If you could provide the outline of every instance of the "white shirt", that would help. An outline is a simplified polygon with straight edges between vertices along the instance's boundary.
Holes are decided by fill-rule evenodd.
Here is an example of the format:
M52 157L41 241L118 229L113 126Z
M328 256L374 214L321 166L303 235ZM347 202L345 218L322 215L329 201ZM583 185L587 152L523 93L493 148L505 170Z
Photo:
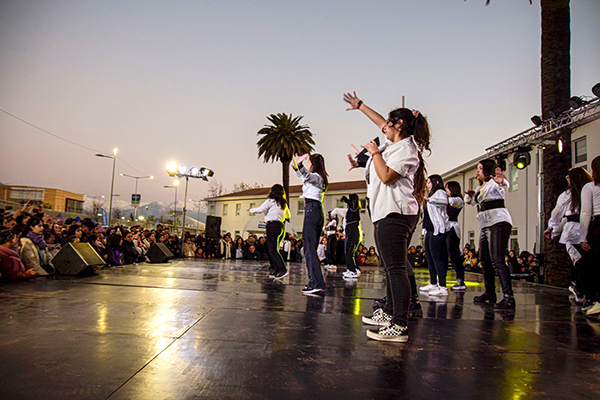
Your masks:
M450 229L449 218L447 212L448 200L448 196L444 189L439 189L430 197L427 206L427 212L434 228L434 235L442 234Z
M346 224L346 217L348 209L346 208L335 208L330 212L331 216L337 217L341 218L343 222L343 227L345 232Z
M388 142L380 147L383 159L388 167L400 175L396 181L390 184L384 184L378 176L371 158L366 164L367 194L370 201L371 218L373 222L377 222L391 213L395 213L407 215L419 215L419 206L413 194L415 176L420 162L417 147L412 136L395 143Z
M580 242L587 242L587 236L592 216L600 216L600 188L593 181L588 183L582 188L581 195L580 229Z
M268 199L260 206L255 208L251 208L249 211L251 214L264 213L265 215L264 221L266 222L277 221L284 222L285 219L289 217L289 208L286 206L284 211L280 206L274 199Z
M310 172L302 165L300 168L295 171L297 176L303 181L302 192L303 190L303 198L310 199L322 202L324 197L323 179L319 174Z
M449 197L448 200L450 206L457 209L462 209L464 206L464 202L462 198L460 197ZM450 228L455 230L456 234L459 238L461 238L461 234L460 225L457 221L449 221Z
M487 201L498 200L505 200L506 192L510 186L507 180L505 179L502 184L498 184L494 179L491 179L483 185L478 186L475 190L475 193L472 199L467 193L465 196L465 202L474 206ZM478 211L477 217L480 229L493 226L494 225L501 222L508 222L512 227L512 220L510 214L506 208L498 208L479 212Z
M324 227L326 233L328 236L331 235L336 234L337 228L337 221L334 219L333 219L328 223L326 224L325 229Z
M565 244L568 252L574 264L582 258L581 254L577 251L574 245L579 244L580 236L580 222L567 221L565 216L577 214L578 210L572 211L571 208L572 203L570 190L567 190L560 195L548 221L548 227L552 229L552 239L560 236L559 243Z
M320 243L317 249L317 254L319 258L319 260L324 260L326 257L326 247L324 244Z

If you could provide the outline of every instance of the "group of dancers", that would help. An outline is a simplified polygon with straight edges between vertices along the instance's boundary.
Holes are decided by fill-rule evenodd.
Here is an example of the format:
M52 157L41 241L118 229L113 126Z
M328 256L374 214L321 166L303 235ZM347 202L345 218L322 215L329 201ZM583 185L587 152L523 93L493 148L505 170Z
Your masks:
M350 105L347 110L359 110L385 134L385 142L381 146L376 139L368 142L360 153L353 145L354 155L348 156L352 168L364 167L367 186L367 208L374 226L374 238L385 271L386 297L377 302L372 315L363 317L363 323L378 326L366 332L369 338L380 341L403 342L408 341L408 317L420 309L414 272L407 258L408 246L422 211L424 217L425 249L430 275L430 283L419 290L433 296L447 296L446 275L449 255L457 274L457 281L452 290L465 290L464 268L460 259L460 229L458 215L465 204L476 206L480 232L479 248L484 278L485 293L474 298L475 303L490 304L497 310L514 310L516 306L509 269L505 261L513 221L505 205L505 197L509 187L503 171L494 160L483 160L478 164L476 176L481 185L463 195L458 182L448 182L445 186L440 175L427 175L422 153L430 151L430 132L427 120L418 110L399 108L390 112L387 119L369 107L353 93L346 93L343 100ZM309 282L302 290L303 295L323 295L325 285L317 251L319 240L324 224L323 199L328 186L328 177L323 156L319 154L295 156L291 166L303 183L302 190L305 201L303 229L304 250ZM282 258L277 250L284 231L284 220L289 213L281 185L274 185L268 199L262 206L249 211L266 213L267 239L274 279L280 279L288 273ZM345 218L345 257L348 270L344 273L354 278L359 275L355 254L360 238L360 204L357 194L343 199L346 205L343 211L335 211ZM587 191L593 200L588 208L581 206L581 235L587 220L590 234L573 248L598 255L600 232L600 218L584 217L600 214L600 190L597 183ZM592 302L591 311L600 313L600 292L597 287L584 289L586 298ZM498 301L495 288L495 275L498 275L503 297ZM560 224L558 212L551 232L557 234ZM598 272L590 268L587 274L593 274L596 283ZM573 212L567 214L570 223L574 221ZM571 228L562 226L563 237ZM584 274L577 277L581 281L587 280ZM596 182L600 181L600 173L595 175ZM581 192L577 188L569 193Z

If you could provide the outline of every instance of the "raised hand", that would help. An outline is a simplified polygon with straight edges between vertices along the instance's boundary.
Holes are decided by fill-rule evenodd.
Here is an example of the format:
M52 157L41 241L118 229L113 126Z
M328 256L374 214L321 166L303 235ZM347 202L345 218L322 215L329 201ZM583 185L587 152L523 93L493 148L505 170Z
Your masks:
M343 96L344 101L348 103L351 106L345 110L347 111L357 109L359 108L359 104L360 100L357 96L355 92L351 93L345 93Z
M379 151L379 148L376 142L372 140L365 145L364 146L360 146L365 149L372 155L378 151Z
M296 155L296 163L299 164L308 159L309 158L309 154L305 154L301 156Z
M349 172L355 168L359 167L358 166L358 162L356 158L356 157L359 153L358 149L352 144L351 143L351 147L354 153L354 157L350 154L347 155L351 166L350 165L350 169L347 171Z

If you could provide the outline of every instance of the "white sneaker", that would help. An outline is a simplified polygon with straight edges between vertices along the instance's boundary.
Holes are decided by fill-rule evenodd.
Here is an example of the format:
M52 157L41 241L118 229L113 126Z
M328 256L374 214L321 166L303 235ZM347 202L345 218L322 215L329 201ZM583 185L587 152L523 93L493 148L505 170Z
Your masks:
M358 278L358 274L357 274L353 272L348 270L349 271L344 272L343 274L343 278L348 279L354 279Z
M428 292L429 296L448 296L449 292L447 287L438 286L438 287L433 289Z
M585 312L586 316L600 314L600 302L594 302L593 306Z
M419 290L423 292L428 292L435 288L439 287L438 286L436 283L436 285L432 284L428 284L428 285L421 287Z

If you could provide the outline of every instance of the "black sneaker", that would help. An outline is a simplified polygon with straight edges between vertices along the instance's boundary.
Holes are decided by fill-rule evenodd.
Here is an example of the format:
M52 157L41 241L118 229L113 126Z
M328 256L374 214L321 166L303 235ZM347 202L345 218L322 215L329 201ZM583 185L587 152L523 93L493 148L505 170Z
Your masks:
M274 274L273 278L276 279L282 279L288 275L289 273L287 269L286 270L282 270L277 273Z
M381 299L374 299L373 302L373 309L381 308L385 308L384 307L387 301L387 297L385 297Z
M324 289L320 288L311 288L307 286L306 287L302 289L302 293L305 294L311 294L320 293L324 291Z
M491 295L486 292L482 294L482 295L474 297L474 303L487 303L494 304L497 300L496 294Z
M516 306L515 300L514 297L504 297L502 300L494 305L494 309L497 310L515 310Z
M414 317L420 317L424 314L423 313L422 307L417 297L416 301L415 298L411 300L409 312L409 316Z
M406 326L401 326L397 324L390 324L390 325L382 327L378 329L371 330L367 330L366 335L370 338L375 340L382 341L397 342L404 343L408 341L408 335Z

